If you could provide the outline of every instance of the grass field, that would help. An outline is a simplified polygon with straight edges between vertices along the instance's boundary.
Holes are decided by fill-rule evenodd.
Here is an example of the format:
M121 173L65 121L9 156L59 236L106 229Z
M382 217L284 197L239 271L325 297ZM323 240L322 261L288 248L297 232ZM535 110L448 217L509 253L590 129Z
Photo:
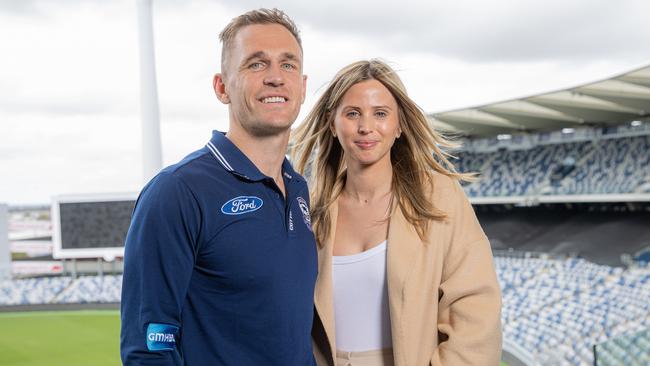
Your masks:
M119 356L119 333L120 323L118 311L57 311L55 312L34 312L0 313L0 365L5 366L112 366L121 364Z
M121 364L119 356L119 333L120 323L118 311L85 311L22 312L10 313L0 313L0 366L112 366ZM508 366L502 362L500 366Z

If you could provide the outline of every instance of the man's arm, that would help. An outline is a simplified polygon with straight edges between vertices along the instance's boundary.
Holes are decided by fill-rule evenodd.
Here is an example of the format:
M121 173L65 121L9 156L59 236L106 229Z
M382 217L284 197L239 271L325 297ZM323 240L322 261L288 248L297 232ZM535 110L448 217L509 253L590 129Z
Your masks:
M445 253L443 275L440 290L438 321L439 344L432 356L431 366L469 365L494 366L499 364L501 349L501 297L492 258L490 245L477 220L473 210L460 185L455 184L453 196L456 201L450 216L450 222L453 226L451 239Z
M177 177L171 173L163 172L151 181L142 191L136 203L125 246L124 271L121 304L121 357L124 365L180 365L182 361L179 349L182 327L180 316L194 264L197 247L197 235L200 223L200 210L190 189Z

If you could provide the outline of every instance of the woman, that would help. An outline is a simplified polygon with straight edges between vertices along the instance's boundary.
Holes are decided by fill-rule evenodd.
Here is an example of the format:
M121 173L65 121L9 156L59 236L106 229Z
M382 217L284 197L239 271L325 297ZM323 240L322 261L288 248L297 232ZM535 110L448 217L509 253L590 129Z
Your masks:
M408 96L397 74L384 62L372 60L352 63L337 74L295 135L295 161L301 173L310 165L312 188L312 224L319 246L319 272L315 292L314 351L318 365L393 365L406 366L429 365L498 365L501 348L500 313L500 293L492 261L490 246L458 181L472 177L456 172L440 147L449 148L454 146L431 129L423 112Z

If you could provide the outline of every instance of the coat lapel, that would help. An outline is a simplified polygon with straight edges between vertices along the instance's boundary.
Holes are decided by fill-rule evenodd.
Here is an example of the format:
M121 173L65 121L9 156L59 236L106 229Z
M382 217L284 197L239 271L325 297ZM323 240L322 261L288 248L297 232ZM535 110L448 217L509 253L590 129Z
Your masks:
M423 244L413 226L407 221L398 205L395 206L389 224L387 247L387 273L388 291L394 358L397 365L406 365L406 355L403 351L405 347L405 342L402 318L404 303L404 295L407 282Z
M336 353L335 332L334 326L335 322L333 304L333 293L332 262L333 244L338 213L338 203L334 202L330 209L331 224L328 238L323 247L318 249L319 273L314 292L314 301L317 313L323 325L328 341L332 356L335 357Z
M406 365L406 356L403 351L405 340L403 336L402 316L404 296L404 290L417 257L423 245L416 231L403 215L398 206L393 209L389 225L387 245L387 275L391 329L393 336L393 347L394 357L397 365ZM338 203L334 202L330 210L331 224L329 238L319 250L319 271L314 298L315 306L327 336L332 355L336 355L335 324L333 301L332 257L338 210Z

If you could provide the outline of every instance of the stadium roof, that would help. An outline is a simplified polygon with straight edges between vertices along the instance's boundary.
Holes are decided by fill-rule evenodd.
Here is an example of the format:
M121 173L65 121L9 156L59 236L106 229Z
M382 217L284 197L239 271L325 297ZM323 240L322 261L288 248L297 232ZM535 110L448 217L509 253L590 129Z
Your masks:
M467 108L431 114L429 117L435 128L475 136L490 136L520 132L547 131L570 127L585 126L603 126L623 124L650 116L650 65L607 79L552 92Z

